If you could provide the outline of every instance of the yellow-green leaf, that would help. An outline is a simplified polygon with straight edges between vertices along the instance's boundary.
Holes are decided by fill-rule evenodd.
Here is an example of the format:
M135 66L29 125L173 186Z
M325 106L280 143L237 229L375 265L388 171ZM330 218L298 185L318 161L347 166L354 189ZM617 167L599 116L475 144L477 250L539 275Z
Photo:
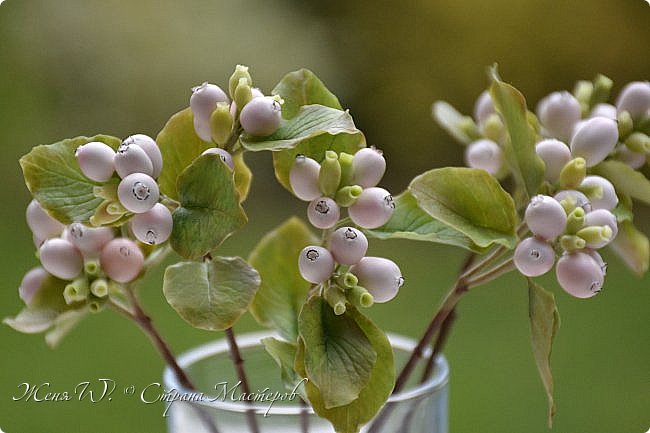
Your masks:
M278 84L272 89L272 94L281 96L284 101L282 108L282 114L285 119L289 119L295 116L298 112L301 106L314 104L318 104L337 109L342 108L336 96L330 92L318 77L311 71L307 69L301 69L296 71L286 74Z

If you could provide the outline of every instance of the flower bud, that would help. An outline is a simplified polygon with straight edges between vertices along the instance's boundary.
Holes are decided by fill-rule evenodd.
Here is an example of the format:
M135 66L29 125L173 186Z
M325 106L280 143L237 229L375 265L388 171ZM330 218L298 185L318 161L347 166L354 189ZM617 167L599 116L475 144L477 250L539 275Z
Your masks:
M335 266L333 257L327 249L319 246L308 246L303 249L299 256L299 270L302 277L306 280L314 284L318 284L327 280L331 275Z
M242 108L240 115L240 123L246 133L256 136L266 136L270 135L277 130L280 125L281 119L281 106L279 102L272 97L266 97L254 98Z
M338 160L341 167L341 175L340 186L345 186L352 185L354 173L353 172L353 165L354 155L343 152L338 154Z
M90 292L89 289L89 280L85 276L78 278L66 285L64 289L63 294L66 304L72 304L72 303L85 301L87 299Z
M482 139L481 140L475 141L468 145L465 151L465 161L468 167L482 169L493 175L497 174L503 163L503 154L498 144L490 140Z
M582 238L576 235L565 235L560 238L560 245L563 250L567 252L572 252L582 250L586 247L586 241Z
M161 152L156 142L150 137L144 134L135 134L128 137L122 142L122 146L134 144L140 147L148 156L153 166L152 175L153 178L158 178L163 167L163 160Z
M588 298L593 296L601 290L604 282L604 274L598 263L590 255L583 252L566 253L558 260L556 268L556 276L559 284L566 292L575 297L580 298Z
M153 176L153 163L144 150L136 144L122 144L118 149L114 159L115 168L118 174L122 179L131 174L136 173L143 173L149 176Z
M625 144L630 151L646 154L650 154L650 136L647 135L641 132L633 132L625 139Z
M93 281L90 286L90 290L93 295L99 298L102 298L108 296L109 289L108 288L108 282L103 278L98 278Z
M224 103L218 103L216 108L212 113L210 117L210 127L212 140L221 146L225 145L232 135L233 123L233 117L230 112L230 108L228 104Z
M290 185L295 196L301 200L306 201L311 201L321 196L319 184L319 180L320 164L311 158L299 154L296 157L290 172Z
M94 277L98 276L101 271L101 266L98 260L93 258L94 259L90 259L86 258L84 261L84 265L83 270L86 275Z
M582 112L580 104L576 98L567 91L552 93L541 100L537 108L537 114L544 128L550 136L566 142L570 139L575 123L581 119Z
M42 266L49 273L59 278L66 280L71 280L78 276L83 269L83 257L81 253L72 243L67 240L59 238L53 238L45 241L39 251L39 255Z
M618 127L616 121L603 117L596 117L585 120L582 126L577 129L571 140L570 146L573 157L583 157L586 161L587 167L591 167L603 161L613 150L618 140Z
M496 112L490 95L488 91L483 91L477 99L475 103L473 112L476 123L480 124L484 122L491 114L496 114Z
M570 234L574 234L584 227L585 216L586 214L583 208L577 207L567 216L567 222L565 230L565 233Z
M341 288L346 289L351 289L358 285L358 279L354 274L347 272L338 276L337 281L337 283Z
M252 78L248 70L249 68L243 65L237 65L234 72L229 79L229 88L228 88L231 98L235 99L234 97L236 88L241 81L243 78L248 85L248 86L252 86Z
M319 187L322 193L327 196L334 196L340 183L341 177L341 167L339 162L337 153L333 151L326 151L324 160L321 163L319 175Z
M610 95L611 89L613 85L613 81L608 77L599 73L595 78L593 82L593 91L590 98L590 102L592 105L600 103L603 103L608 100Z
M379 227L385 224L389 220L393 213L395 208L395 204L393 198L388 191L382 188L374 187L364 189L362 193L354 204L348 208L348 214L354 223L364 228L371 229Z
M201 155L211 154L215 154L219 156L222 161L232 170L234 170L234 162L232 157L230 153L223 149L219 148L210 148L203 151Z
M190 98L190 107L195 119L198 118L203 121L207 121L219 102L229 103L229 99L223 90L216 85L205 82L202 84L192 88L192 94Z
M646 115L650 108L650 82L631 82L624 87L617 98L616 105L619 112L627 111L633 119L638 119Z
M616 152L616 159L626 164L632 168L636 170L642 167L646 164L646 155L642 153L634 152L632 151L623 144L622 144L617 147Z
M586 244L586 248L596 249L606 245L612 240L612 231L610 227L606 225L601 226L589 226L585 227L577 232L576 235L581 238L585 240Z
M44 268L39 266L32 269L26 273L21 282L19 289L19 295L25 304L29 306L45 280L50 275Z
M105 244L109 241L114 238L114 233L112 228L108 227L89 227L77 222L69 225L66 234L65 238L73 244L78 249L83 253L89 255L97 255Z
M544 176L547 181L554 183L559 180L560 174L562 170L571 159L571 154L568 146L564 143L555 139L546 139L537 143L535 149L537 154L543 161L545 165L545 171Z
M158 202L159 196L159 190L156 181L148 175L141 173L134 173L125 177L118 186L118 197L121 204L129 211L135 213L142 213L147 211L153 207Z
M617 220L614 214L608 210L604 209L597 209L590 212L585 215L585 227L601 227L605 226L609 228L611 232L607 239L603 239L599 241L589 242L589 239L587 246L591 248L600 248L610 243L618 234L618 225Z
M240 111L253 99L252 90L250 85L245 78L240 78L239 82L236 87L233 99L236 105Z
M339 205L344 207L348 207L352 206L363 192L363 188L358 185L353 185L351 186L346 186L342 188L337 191L335 196L335 200Z
M626 137L633 131L634 127L634 122L630 114L626 110L618 113L616 120L617 120L618 124L619 137L622 139Z
M592 210L601 209L611 210L615 208L619 201L614 187L610 181L600 176L586 176L580 185L580 189L583 189L591 202Z
M576 157L567 163L562 170L560 174L560 185L562 189L572 189L578 187L582 182L586 176L586 162L584 158L580 157Z
M108 277L117 282L122 283L126 283L135 279L140 273L144 264L144 256L135 242L125 238L116 238L107 243L102 250L100 256L100 261L102 268Z
M392 261L388 259L379 257L364 257L356 264L351 267L349 271L357 276L360 286L366 289L374 298L374 302L381 303L389 301L395 297L404 283L404 279L398 266Z
M307 211L308 219L313 226L320 229L327 229L333 227L338 222L340 215L340 211L338 206L334 200L328 197L321 197L310 202Z
M353 178L352 182L365 188L373 187L377 185L385 173L386 167L386 162L384 157L382 151L373 147L360 149L357 153L354 154L352 164Z
M374 298L370 292L364 288L360 286L355 286L346 292L346 296L348 301L357 308L367 308L371 307L374 303Z
M365 256L368 246L368 242L366 236L360 231L351 227L341 227L332 234L329 241L329 249L337 263L348 265L352 265L357 263Z
M525 212L525 222L533 233L540 238L546 240L551 240L564 232L567 222L567 215L564 209L559 202L549 196L541 195L536 195L530 201Z
M505 131L505 127L501 118L498 114L494 113L486 118L481 125L480 129L484 137L495 142L499 142L503 139Z
M595 105L589 114L589 118L598 117L604 117L615 120L617 119L617 110L615 106L611 104L604 103L600 103Z
M526 276L533 277L542 275L549 271L553 266L555 259L555 254L552 247L545 241L534 237L530 237L521 241L515 250L513 261L519 272Z
M45 211L37 201L34 198L27 207L26 212L26 221L34 236L42 241L54 237L60 236L65 227L64 225L49 215Z
M156 203L151 209L146 212L134 215L131 221L131 228L136 238L142 242L151 245L156 245L164 242L170 237L173 226L172 214L167 207L160 203Z
M106 182L111 178L115 170L113 160L115 152L112 148L104 143L98 142L90 142L77 148L75 152L75 156L79 164L81 170L84 175L95 182Z
M343 315L346 311L346 297L340 288L336 286L330 286L325 289L324 293L324 297L334 311L335 315Z
M564 190L557 193L553 198L560 203L565 210L567 214L571 213L576 207L581 207L586 212L590 212L592 208L590 201L585 194L579 191L573 190Z

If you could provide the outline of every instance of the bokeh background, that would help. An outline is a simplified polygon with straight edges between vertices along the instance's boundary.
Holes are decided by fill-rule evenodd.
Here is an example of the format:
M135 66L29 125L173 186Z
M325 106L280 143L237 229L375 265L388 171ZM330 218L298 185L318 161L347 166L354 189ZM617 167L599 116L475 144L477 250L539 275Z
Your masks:
M429 168L462 164L461 150L430 118L430 103L445 98L463 112L470 113L475 98L487 84L485 67L498 61L502 77L524 91L531 107L549 91L571 88L576 79L591 79L598 71L614 79L616 91L627 81L650 78L650 5L644 0L519 1L437 0L419 1L189 0L183 1L7 0L0 5L0 164L1 174L0 316L14 315L22 307L16 290L24 273L36 264L31 237L22 215L29 200L17 160L33 146L75 136L102 133L123 137L138 132L156 135L170 115L187 106L191 86L208 80L224 86L235 64L249 65L257 86L267 91L287 72L305 66L315 71L351 112L370 143L384 149L390 165L384 184L395 193L401 191L413 176ZM605 293L588 301L572 300L548 277L544 284L555 293L563 321L552 356L558 408L554 431L561 433L641 433L650 428L650 280L633 277L612 256ZM0 429L8 433L134 432L153 433L165 431L161 405L146 405L118 394L111 402L13 402L21 383L50 383L53 391L70 391L81 381L112 378L121 386L142 386L160 380L163 364L143 334L120 316L108 312L88 318L54 352L47 348L41 336L23 336L4 326L0 327ZM462 301L446 354L451 364L451 431L455 433L547 432L545 397L530 350L525 280L510 276L473 292ZM373 254L383 254L399 262L408 282L395 302L374 307L371 314L385 329L417 337L452 279L464 253L449 247L393 241L371 247ZM246 205L251 224L225 244L220 253L246 256L260 236L292 214L303 215L304 208L273 182L268 153L249 158L258 179ZM141 288L145 305L177 353L221 335L192 329L176 316L161 295L161 271L149 275ZM650 232L647 209L639 206L637 220ZM236 328L238 333L257 328L248 316Z

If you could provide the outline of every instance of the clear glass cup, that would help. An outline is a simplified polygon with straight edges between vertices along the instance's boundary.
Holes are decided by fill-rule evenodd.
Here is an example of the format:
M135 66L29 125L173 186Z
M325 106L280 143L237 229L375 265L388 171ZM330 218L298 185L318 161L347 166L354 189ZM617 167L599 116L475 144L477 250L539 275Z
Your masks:
M164 393L162 397L166 402L166 413L169 433L251 433L249 417L255 417L260 433L334 433L330 423L320 418L308 407L301 404L300 398L291 396L282 384L279 367L266 352L259 340L263 338L276 335L266 332L241 334L237 339L252 392L261 397L267 396L271 398L276 392L288 397L283 401L249 403L236 400L242 393L233 364L230 359L229 348L226 339L202 345L179 356L178 363L187 372L198 391L189 390L180 384L171 370L167 368L164 373ZM372 433L448 433L448 389L449 369L445 357L438 357L428 381L418 383L425 365L419 365L404 390L391 396L383 410L380 429L374 429ZM411 339L389 333L389 339L393 347L398 371L405 362L416 343ZM362 429L362 433L367 433L372 422Z

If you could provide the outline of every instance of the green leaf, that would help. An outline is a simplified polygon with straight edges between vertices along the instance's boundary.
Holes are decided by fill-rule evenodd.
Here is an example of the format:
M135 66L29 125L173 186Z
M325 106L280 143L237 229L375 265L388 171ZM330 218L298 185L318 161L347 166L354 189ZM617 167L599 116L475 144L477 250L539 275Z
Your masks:
M340 134L361 135L361 133L356 127L351 116L348 112L320 105L307 105L301 107L297 115L288 120L284 120L278 130L268 137L259 137L243 134L240 139L243 147L250 151L262 151L266 150L275 151L295 148L302 141L324 134L336 135Z
M305 383L305 389L312 407L318 415L329 420L338 433L356 433L360 430L361 426L371 420L385 403L394 387L395 371L393 352L389 342L384 333L369 319L353 308L349 308L345 314L350 316L364 332L377 355L377 361L372 369L368 383L361 391L358 399L347 405L329 409L324 404L320 391L311 380ZM300 338L294 366L296 371L304 377L308 377L305 368L305 344Z
M515 231L517 223L517 216L513 199L499 184L497 180L483 170L467 168L457 168L449 167L428 171L414 178L409 187L409 191L416 199L421 209L440 222L465 235L481 248L486 248L495 243L514 249L517 239Z
M239 257L217 257L209 261L201 262L182 262L169 266L165 272L163 282L163 292L168 302L181 317L195 328L217 331L232 327L248 308L260 283L260 277L256 270Z
M432 242L457 246L482 254L485 250L474 243L470 238L459 231L435 219L419 207L417 201L410 192L406 191L395 198L395 209L391 218L384 226L371 230L364 230L367 235L380 239L406 239Z
M536 284L532 279L528 279L529 291L529 313L533 353L538 370L547 395L548 403L548 419L549 429L552 425L552 421L556 410L553 395L553 380L550 365L550 359L553 341L560 324L559 313L556 306L553 294L547 291L542 287Z
M329 409L347 405L359 398L360 391L367 386L373 367L377 360L377 354L368 338L352 314L335 315L331 307L319 296L313 296L304 306L300 314L299 321L300 336L305 346L305 370L310 382L319 389L319 394L325 408Z
M300 70L288 73L282 79L275 87L272 91L272 94L280 95L284 101L282 108L282 114L285 119L289 119L293 117L298 113L301 106L307 105L318 104L337 109L342 109L337 97L329 91L313 72L307 69L300 69Z
M528 121L526 101L523 95L514 87L501 81L495 66L489 69L489 74L492 81L489 91L496 110L503 118L509 137L503 144L504 151L508 165L516 183L524 193L523 199L526 203L531 196L535 195L542 183L545 169L543 161L535 153L536 133Z
M262 344L264 345L265 349L278 365L281 371L281 376L287 390L293 391L296 387L303 379L294 369L294 360L296 355L297 345L282 341L272 337L261 339Z
M61 141L53 144L36 146L26 155L21 158L20 162L27 187L37 201L55 218L65 224L73 222L81 222L87 224L104 200L93 193L93 187L99 184L86 177L81 171L75 156L75 152L78 147L91 141L100 141L117 150L121 142L119 138L103 135L97 135L93 137L78 137Z
M353 154L366 145L365 138L359 131L359 134L339 134L335 135L323 134L307 140L303 141L293 149L277 152L273 152L273 160L276 177L280 184L290 192L292 192L289 180L290 172L297 155L301 154L320 162L324 159L326 151L331 150L338 153L343 152Z
M650 244L647 236L638 230L631 221L619 221L617 237L609 244L612 249L624 262L633 272L640 276L644 275L648 270L650 259Z
M46 344L53 349L57 347L62 342L63 338L69 334L79 323L84 318L90 313L89 308L83 306L83 308L66 311L57 316L53 323L53 328L45 334L45 338Z
M184 258L193 259L201 258L219 245L229 236L247 222L247 218L241 205L235 185L233 173L216 154L207 154L199 157L178 176L178 186L180 206L173 212L173 229L170 242L173 249Z
M465 116L460 113L451 105L444 101L436 101L432 106L432 115L434 119L439 125L442 128L456 140L461 143L467 145L479 137L470 137L462 127L465 124L473 125L475 129L476 127L473 120L470 116Z
M202 140L198 137L194 129L193 122L193 115L189 107L172 116L157 136L156 141L159 147L163 157L163 169L157 181L161 192L171 198L179 200L179 191L177 188L177 179L184 170L205 150L213 146L213 144Z
M30 334L43 332L50 328L53 325L58 313L52 309L42 308L35 308L25 307L14 317L7 317L3 319L3 323L20 332Z
M298 335L298 317L300 310L306 299L311 284L301 277L298 267L298 255L305 246L316 243L319 239L311 232L310 228L297 217L292 217L280 226L272 231L262 238L249 257L249 263L258 270L262 281L260 288L256 294L250 309L253 316L261 325L274 328L285 338L290 341L295 341Z
M650 181L640 172L622 162L613 160L607 160L592 168L592 173L599 175L611 181L618 193L626 194L633 198L650 205Z

